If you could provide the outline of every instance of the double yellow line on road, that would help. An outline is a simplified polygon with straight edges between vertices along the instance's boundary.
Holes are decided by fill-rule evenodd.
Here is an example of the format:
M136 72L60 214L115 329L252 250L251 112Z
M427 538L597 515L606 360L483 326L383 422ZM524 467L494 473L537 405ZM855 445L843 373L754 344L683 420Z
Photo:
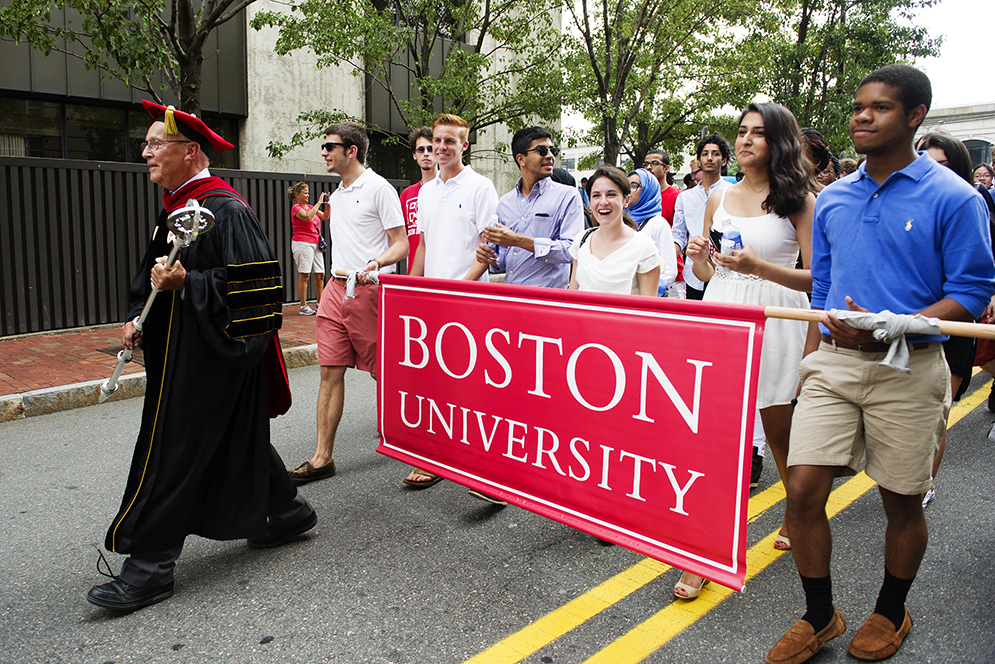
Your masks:
M497 643L469 660L464 664L515 664L523 660L641 588L671 569L669 565L647 558ZM735 591L709 583L695 602L676 600L586 660L585 664L635 664L643 660L731 595ZM831 493L826 509L828 518L832 518L876 485L862 472L840 486ZM752 579L785 553L773 548L776 530L747 550L747 580ZM752 522L786 497L783 485L779 482L749 500L748 521ZM988 381L982 387L956 404L951 410L948 420L948 430L987 398Z

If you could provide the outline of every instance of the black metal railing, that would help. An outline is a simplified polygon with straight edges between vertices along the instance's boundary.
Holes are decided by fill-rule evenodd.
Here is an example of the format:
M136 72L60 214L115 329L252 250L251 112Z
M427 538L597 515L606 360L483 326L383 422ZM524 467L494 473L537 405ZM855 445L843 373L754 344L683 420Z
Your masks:
M134 164L7 157L0 157L0 336L5 336L121 322L127 312L127 291L134 272L143 255L161 205L162 190L148 181L146 166ZM295 182L308 181L314 199L318 191L331 190L338 181L338 176L256 172L218 169L211 172L227 180L253 207L278 256L283 270L284 302L295 299L296 278L291 255L290 205L285 196L286 189ZM400 190L408 183L392 182Z

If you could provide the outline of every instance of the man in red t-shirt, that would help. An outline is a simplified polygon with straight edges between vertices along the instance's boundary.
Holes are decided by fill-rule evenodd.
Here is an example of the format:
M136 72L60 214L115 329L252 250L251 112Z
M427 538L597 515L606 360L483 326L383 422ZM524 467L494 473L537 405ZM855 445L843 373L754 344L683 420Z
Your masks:
M674 178L671 168L671 159L668 153L662 149L650 149L646 155L642 167L655 176L660 185L662 204L662 215L672 227L676 200L680 190L674 184ZM683 298L683 276L684 258L682 254L678 253L678 273L674 283L679 285L670 296Z
M433 134L431 128L423 126L415 129L409 134L409 144L412 150L413 157L421 170L421 180L403 190L400 197L410 248L408 256L408 273L410 274L414 256L419 242L419 234L417 223L418 196L422 185L436 177L437 171L437 160L433 152Z

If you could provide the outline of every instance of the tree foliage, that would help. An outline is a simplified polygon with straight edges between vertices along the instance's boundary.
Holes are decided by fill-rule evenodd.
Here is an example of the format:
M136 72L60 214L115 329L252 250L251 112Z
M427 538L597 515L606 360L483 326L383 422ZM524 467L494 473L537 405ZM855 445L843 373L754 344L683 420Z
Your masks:
M0 9L0 39L27 44L47 55L54 51L67 54L83 61L88 69L102 68L111 76L146 92L160 102L162 89L154 81L161 72L166 86L180 102L180 109L199 115L204 45L210 33L242 11L254 0L202 0L196 8L190 0L131 0L127 2L115 0L13 0L10 4ZM62 20L62 10L66 10L66 20Z
M916 58L938 55L941 39L931 37L925 28L913 24L915 9L933 5L933 0L800 0L775 9L767 18L769 22L766 30L752 32L742 43L734 56L727 61L731 67L745 68L755 73L757 91L792 110L801 125L814 127L824 134L835 153L852 150L848 129L853 97L860 81L874 69L900 61L912 62Z
M287 13L261 12L253 18L252 27L277 26L280 32L275 51L282 55L307 48L317 55L319 68L345 65L353 68L353 73L387 92L392 106L408 128L429 123L440 112L456 113L468 120L473 131L504 123L514 130L529 121L554 122L560 115L562 82L558 57L560 37L553 13L554 0L306 0ZM273 141L268 148L275 157L315 136L324 122L344 116L340 109L307 113L298 118L305 128L286 143Z
M715 114L734 83L716 75L708 66L714 54L730 46L734 37L726 28L757 5L739 0L576 0L565 8L571 24L568 50L568 88L572 93L568 103L592 123L593 129L581 138L603 147L601 158L615 165L621 156L633 164L640 164L649 148L661 146L679 153L702 128L724 122Z
M887 64L937 54L940 42L914 23L914 10L932 4L935 0L778 0L762 3L732 0L576 0L564 7L570 19L567 77L570 106L582 113L594 126L579 139L604 148L600 156L607 162L641 163L648 148L662 147L676 153L688 149L703 129L717 130L732 138L736 111L759 96L769 98L793 110L802 126L813 126L823 132L836 152L850 145L847 128L852 99L859 81L874 69Z

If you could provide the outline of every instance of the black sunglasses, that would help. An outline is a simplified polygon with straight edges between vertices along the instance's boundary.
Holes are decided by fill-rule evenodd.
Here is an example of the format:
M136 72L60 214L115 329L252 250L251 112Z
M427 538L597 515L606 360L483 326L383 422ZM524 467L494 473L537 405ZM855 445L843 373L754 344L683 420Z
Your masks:
M340 142L333 142L329 141L322 144L321 148L327 152L331 152L335 146L341 146L344 151L349 147L345 144Z
M538 153L540 157L544 157L551 153L555 158L560 153L560 148L553 146L540 145L525 151L526 153L534 151Z

